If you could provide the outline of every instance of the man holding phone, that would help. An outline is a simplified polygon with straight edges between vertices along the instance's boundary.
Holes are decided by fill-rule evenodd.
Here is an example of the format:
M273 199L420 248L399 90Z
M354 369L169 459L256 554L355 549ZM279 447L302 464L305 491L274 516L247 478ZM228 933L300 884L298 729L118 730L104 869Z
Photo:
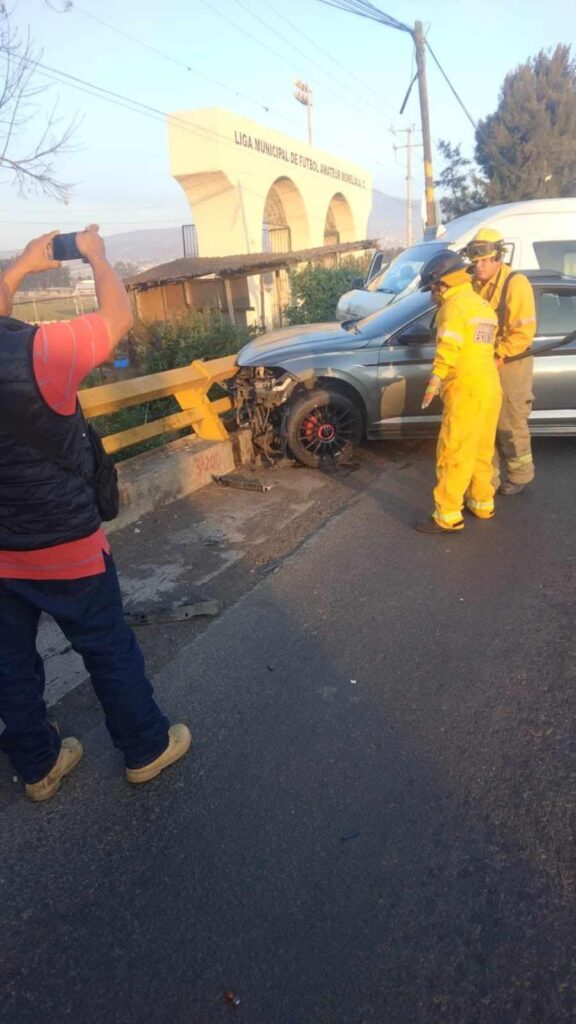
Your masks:
M185 754L192 743L188 728L181 723L171 727L155 702L142 655L132 631L125 623L119 586L107 539L102 529L94 489L90 486L91 452L76 390L88 372L107 358L132 325L132 312L124 285L107 260L96 224L76 234L71 248L62 250L63 258L83 258L92 266L99 312L65 322L36 326L11 319L13 296L27 274L59 268L56 231L32 240L0 277L0 718L4 724L0 745L25 783L27 796L36 802L50 799L83 755L82 745L73 737L61 739L57 727L49 722L44 701L44 667L35 645L40 612L51 614L82 658L103 708L110 737L124 755L128 782L147 782Z

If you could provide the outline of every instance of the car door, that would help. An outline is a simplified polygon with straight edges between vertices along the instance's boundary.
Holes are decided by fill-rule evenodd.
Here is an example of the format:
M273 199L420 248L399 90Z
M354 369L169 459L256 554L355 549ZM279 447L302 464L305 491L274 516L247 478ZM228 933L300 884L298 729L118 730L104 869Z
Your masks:
M535 286L535 293L537 317L537 332L533 343L534 359L534 401L529 424L533 433L563 433L576 431L576 341L552 351L538 353L542 348L561 340L572 331L576 331L576 287L543 284Z
M435 307L398 330L381 347L378 366L379 404L378 416L368 436L375 437L404 436L431 436L436 433L443 413L440 399L435 399L425 412L420 408L427 380L430 375L435 349L434 323L436 312Z

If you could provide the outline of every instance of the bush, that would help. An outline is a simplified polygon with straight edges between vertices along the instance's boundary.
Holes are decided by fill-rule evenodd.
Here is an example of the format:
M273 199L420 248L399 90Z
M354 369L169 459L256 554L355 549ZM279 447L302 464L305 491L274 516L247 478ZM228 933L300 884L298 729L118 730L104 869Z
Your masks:
M127 339L127 346L133 363L144 375L187 365L195 359L211 359L237 352L252 336L254 332L237 328L228 317L218 311L193 312L167 321L159 321L137 324Z
M141 376L188 365L195 359L211 359L237 352L253 336L254 330L240 330L224 315L217 311L202 313L191 313L176 319L146 323L138 322L120 348L129 352L132 365ZM96 418L93 424L103 437L179 412L180 408L175 398L169 396L142 405L130 407ZM119 461L163 445L169 441L189 433L189 428L155 437L114 454L114 460ZM93 386L104 383L100 369L95 369L85 381L84 386Z
M365 276L371 257L367 254L359 259L350 258L337 267L326 267L308 264L304 269L290 272L290 279L292 295L292 304L285 309L285 315L290 325L331 321L335 320L337 303L341 296L352 288L356 278Z

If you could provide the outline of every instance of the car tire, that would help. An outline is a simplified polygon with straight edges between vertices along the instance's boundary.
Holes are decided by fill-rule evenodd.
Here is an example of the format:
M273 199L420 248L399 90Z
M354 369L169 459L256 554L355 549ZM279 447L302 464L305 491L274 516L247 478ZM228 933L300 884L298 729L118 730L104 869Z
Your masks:
M363 436L363 419L361 411L350 397L337 391L319 389L301 395L295 399L288 410L283 429L285 442L296 460L309 467L317 468L346 463L351 457Z

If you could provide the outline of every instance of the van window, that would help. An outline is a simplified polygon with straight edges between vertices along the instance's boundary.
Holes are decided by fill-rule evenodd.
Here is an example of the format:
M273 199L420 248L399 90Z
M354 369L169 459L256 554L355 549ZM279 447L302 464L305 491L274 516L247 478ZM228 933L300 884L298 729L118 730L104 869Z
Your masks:
M538 290L535 294L538 326L536 335L543 337L549 336L553 337L562 336L576 330L576 292Z
M576 240L546 241L532 242L539 267L543 269L552 270L571 276L576 276Z

